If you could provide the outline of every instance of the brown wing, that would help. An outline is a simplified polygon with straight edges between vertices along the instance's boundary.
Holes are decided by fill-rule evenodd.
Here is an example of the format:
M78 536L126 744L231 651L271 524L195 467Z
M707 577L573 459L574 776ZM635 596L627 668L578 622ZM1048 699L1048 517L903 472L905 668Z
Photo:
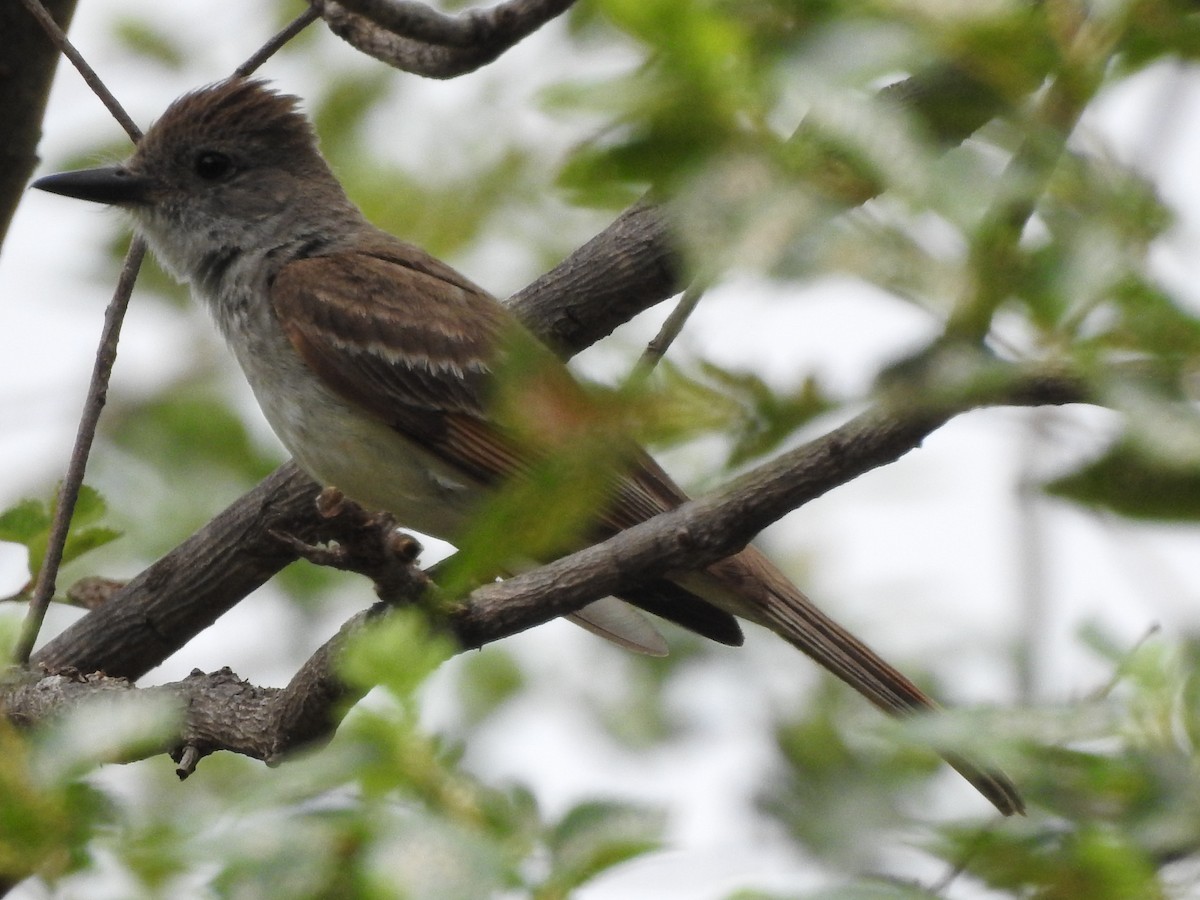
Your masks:
M339 393L484 482L492 482L521 472L528 456L539 451L524 441L521 446L491 425L487 414L488 386L500 341L521 327L500 303L452 269L415 248L397 241L363 252L347 252L296 261L282 268L272 286L271 299L284 331L306 363ZM632 447L633 476L616 487L614 501L603 519L603 531L610 532L630 527L684 501L687 497L647 455ZM555 392L566 397L548 415L572 416L571 407L585 408L588 400L564 368L547 362L556 378Z
M484 409L495 341L509 322L508 314L495 300L457 273L419 251L399 243L373 252L346 252L292 262L279 271L271 289L272 302L283 329L305 362L331 387L405 435L420 442L477 480L488 484L518 472L523 465L515 446L487 424Z
M499 345L510 335L524 332L509 312L491 296L452 269L414 247L387 238L365 251L344 252L291 262L278 273L270 291L273 305L284 331L305 362L333 389L481 483L490 484L521 473L541 448L517 440L492 425L487 414L488 386ZM598 536L609 535L681 503L686 497L645 453L630 447L635 472L615 486L613 501L598 522ZM741 643L741 632L733 618L668 582L656 582L641 586L627 600L723 643ZM569 374L543 349L553 387L548 418L573 416L573 410L586 408L586 396Z

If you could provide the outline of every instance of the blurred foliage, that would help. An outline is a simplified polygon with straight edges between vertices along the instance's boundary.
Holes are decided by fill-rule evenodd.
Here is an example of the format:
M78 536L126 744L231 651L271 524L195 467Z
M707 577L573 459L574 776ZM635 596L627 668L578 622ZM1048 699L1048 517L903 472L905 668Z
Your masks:
M1190 894L1194 886L1173 885L1169 867L1195 856L1200 845L1200 783L1197 779L1196 683L1200 644L1194 639L1176 647L1152 639L1118 662L1119 675L1100 700L1113 716L1111 728L1098 740L1036 745L1027 754L1026 784L1041 812L1013 828L973 831L959 827L943 829L939 852L949 860L965 859L972 875L995 889L1044 897L1154 898Z
M28 588L36 581L44 561L58 498L57 490L49 502L30 499L18 503L0 512L0 540L24 546L27 552L30 575ZM93 487L81 485L62 554L62 565L67 565L81 556L121 537L121 532L105 522L108 510L104 499Z
M1045 487L1050 494L1134 518L1165 521L1200 521L1200 458L1185 463L1155 458L1141 446L1132 442L1121 442L1110 447L1103 455L1071 474L1049 482Z
M102 794L76 777L47 780L38 773L37 745L5 721L0 724L0 837L0 878L14 882L36 872L45 879L52 879L84 865L97 832L110 824L115 812Z
M470 655L463 665L458 683L458 699L464 718L468 725L478 725L504 705L509 700L519 695L527 687L525 675L518 662L503 646L489 645L475 654Z
M837 405L813 376L805 378L794 390L775 390L753 371L734 371L701 359L687 369L666 360L660 361L649 384L633 385L623 398L631 423L631 429L641 442L653 449L672 447L712 435L723 435L732 438L724 467L733 468L770 454L804 425Z
M871 728L850 710L862 707L833 680L823 679L822 687L809 698L803 717L779 722L774 738L784 764L783 772L775 773L758 801L763 811L783 824L795 841L813 852L817 858L855 870L868 870L880 864L888 844L886 836L906 820L898 800L905 787L926 783L938 766L937 757L901 745L862 747L861 735Z
M111 412L105 423L105 431L114 446L128 453L147 453L157 462L172 481L193 480L197 488L205 484L211 485L223 472L240 481L257 482L277 466L277 462L252 441L242 420L234 414L215 381L204 372L200 377L186 379L140 401L126 400Z
M331 745L274 771L242 758L218 756L205 760L185 785L176 783L164 756L137 765L148 795L136 803L93 781L96 763L138 750L162 716L123 726L112 721L110 705L77 708L71 718L27 733L0 726L0 877L19 879L35 873L47 884L77 885L128 884L135 895L190 896L196 893L235 897L395 897L475 900L502 890L547 900L567 897L578 885L659 845L663 823L660 813L624 803L588 801L569 808L559 817L546 817L523 788L488 788L460 767L455 749L420 731L416 690L451 650L448 640L434 636L418 612L395 614L355 639L347 654L346 677L353 682L385 686L351 715ZM107 719L110 733L101 753L94 740L98 725Z
M540 89L540 111L570 138L532 136L497 111L512 84L491 83L488 68L460 83L480 87L427 138L409 126L410 82L308 32L283 52L283 60L321 70L322 89L305 99L336 172L373 221L442 255L485 255L528 275L590 236L567 203L615 208L649 193L665 202L692 272L708 286L741 272L793 286L846 275L953 327L913 358L945 366L895 365L877 385L937 403L981 396L1004 365L1030 363L1076 375L1093 398L1122 414L1123 432L1105 452L1047 484L1058 498L1144 520L1194 520L1200 512L1200 422L1194 400L1200 333L1196 311L1157 278L1150 256L1178 218L1149 175L1093 141L1066 140L1101 96L1148 67L1200 57L1200 16L1191 0L1120 2L836 2L832 0L597 0L576 5L555 37L568 53L612 51L617 64ZM560 898L665 841L662 812L600 798L549 816L524 786L483 784L462 761L470 739L536 688L520 658L496 647L470 657L459 671L460 724L453 740L420 728L421 687L452 651L419 617L403 615L368 633L349 655L347 678L381 688L355 709L330 745L271 772L245 759L212 757L182 786L162 756L132 767L144 792L135 801L107 783L100 763L134 755L157 733L153 723L128 722L99 747L81 715L27 734L0 727L0 878L39 877L64 895L85 896L114 880L133 896ZM1154 898L1195 894L1186 865L1199 866L1200 641L1149 640L1131 653L1086 634L1114 675L1105 690L1069 705L888 724L830 681L776 723L777 766L762 776L758 805L833 885L808 897ZM773 454L819 416L845 413L866 398L837 396L800 364L788 387L697 358L665 362L646 383L597 394L595 413L563 456L540 460L533 478L496 498L467 542L465 582L504 567L517 549L551 555L579 537L604 480L583 476L616 463L619 441L595 435L625 429L660 448L721 436L726 469ZM86 490L68 547L72 559L116 536L111 520L128 519L128 556L161 552L278 461L250 436L200 338L176 380L114 401L103 438L119 464L97 464L114 512ZM673 634L671 659L629 661L601 699L580 702L624 748L659 751L687 730L670 690L710 658L695 640ZM928 747L994 754L1024 788L1031 812L1024 820L950 819L928 801L947 773ZM122 16L112 35L152 73L179 69L196 51L183 36ZM37 500L0 512L0 539L24 545L38 568L52 504ZM889 871L897 844L946 862L946 878L925 888ZM280 579L291 594L322 601L334 577L300 565ZM185 292L150 266L140 288L179 317ZM66 165L124 157L128 145L97 145ZM415 163L404 149L423 138L430 158ZM294 1L274 5L279 23L302 8ZM112 237L114 259L128 238Z
M687 723L666 694L672 686L687 680L690 672L727 650L669 623L657 623L670 645L670 655L659 657L625 653L621 658L624 677L607 683L604 693L597 692L588 697L588 705L608 736L623 747L638 751L648 752L688 736Z
M613 867L662 846L663 813L614 800L584 801L551 818L522 787L485 785L462 767L459 749L419 728L421 684L451 650L413 610L392 617L353 642L346 675L355 682L385 686L353 711L331 744L272 771L244 758L212 756L181 786L162 756L135 765L145 794L135 803L96 778L96 764L146 752L171 714L139 707L115 718L113 706L77 708L68 719L26 733L1 728L0 875L19 879L31 873L75 897L84 884L122 879L147 891L186 895L206 883L221 896L473 898L501 893L547 900L564 897ZM763 774L760 807L843 884L804 897L974 897L967 884L982 884L1004 896L1134 898L1181 896L1170 872L1200 850L1200 794L1196 759L1200 639L1173 647L1155 639L1112 661L1114 680L1076 708L1030 708L980 720L976 712L933 724L943 746L976 751L981 740L1007 761L1031 803L1030 817L1002 822L957 820L930 829L924 804L940 768L931 753L897 735L922 735L924 723L882 727L868 709L828 678L801 715L779 722L776 768ZM877 881L892 844L918 834L917 843L946 862L946 877L937 888ZM98 716L106 723L106 740L95 742ZM1090 639L1097 652L1109 653L1102 639Z
M116 37L126 50L132 53L141 55L168 68L179 69L184 65L188 54L183 43L178 37L148 23L134 18L124 17L114 23L113 28Z
M908 723L913 736L937 734L939 747L977 754L986 750L1005 762L1031 806L1029 817L991 823L966 821L942 825L920 842L949 866L938 888L910 896L977 896L970 883L983 884L999 896L1062 898L1142 898L1190 896L1195 884L1176 884L1171 868L1200 854L1200 791L1195 724L1200 643L1195 639L1175 647L1153 638L1122 657L1093 635L1088 641L1114 665L1114 680L1098 695L1064 708L1031 708L1003 714L951 713L937 721ZM868 875L883 865L890 846L910 828L933 770L928 752L880 740L881 732L842 708L844 692L828 689L796 719L783 722L777 734L781 770L771 774L759 803L784 825L807 852L851 876L844 888L805 896L824 897L892 896L887 888L873 886Z

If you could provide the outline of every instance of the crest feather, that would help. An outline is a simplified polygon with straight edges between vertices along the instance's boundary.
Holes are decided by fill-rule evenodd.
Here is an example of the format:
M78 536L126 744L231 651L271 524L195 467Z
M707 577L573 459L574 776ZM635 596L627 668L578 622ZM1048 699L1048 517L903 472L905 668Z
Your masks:
M144 137L136 153L143 158L174 155L175 148L216 147L229 146L238 148L263 161L288 159L298 160L310 157L316 144L316 136L311 124L299 110L300 98L273 90L264 80L235 77L206 86L184 95L172 103Z

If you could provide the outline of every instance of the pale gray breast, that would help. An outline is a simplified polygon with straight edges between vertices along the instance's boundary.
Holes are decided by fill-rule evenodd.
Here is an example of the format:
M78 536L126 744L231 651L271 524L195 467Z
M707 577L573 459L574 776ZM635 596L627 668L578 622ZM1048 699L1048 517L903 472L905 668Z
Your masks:
M368 508L389 510L409 527L437 537L454 539L471 511L477 492L455 471L369 413L349 404L320 380L299 357L279 325L266 292L265 281L257 278L238 261L231 264L217 294L202 294L243 371L270 426L300 466L321 484L335 486Z

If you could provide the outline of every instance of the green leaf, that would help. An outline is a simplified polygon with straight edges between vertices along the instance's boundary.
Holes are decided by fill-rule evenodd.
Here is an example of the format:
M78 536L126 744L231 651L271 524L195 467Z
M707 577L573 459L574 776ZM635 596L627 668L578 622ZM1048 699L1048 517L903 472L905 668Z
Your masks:
M36 578L44 560L53 519L52 505L42 501L27 499L0 513L0 540L21 544L28 549L31 577ZM99 492L87 485L81 485L63 552L62 562L63 566L92 550L111 542L122 535L119 530L99 523L107 512L107 505Z
M1090 900L1153 900L1166 896L1145 854L1123 835L1100 821L1077 828L1019 827L991 830L982 834L978 829L956 829L949 832L941 854L948 860L970 860L969 872L995 890L1011 891L1017 896L1035 896L1054 900L1086 897Z
M63 553L63 566L92 550L111 542L122 535L120 530L97 523L107 514L107 504L98 491L85 484L80 487Z
M572 808L549 833L547 840L551 855L552 874L547 882L564 893L580 886L608 869L660 846L664 821L662 814L645 808L611 802L587 802ZM551 893L543 889L543 896L559 896L563 894Z
M460 550L449 562L439 584L450 596L456 596L483 581L516 570L531 560L554 559L579 544L607 501L613 462L612 448L594 440L589 448L580 447L570 452L558 453L529 467L519 477L509 480L482 504L459 543Z
M812 419L833 409L836 405L825 393L819 383L813 377L805 378L797 388L784 392L775 391L759 376L750 372L732 372L706 363L703 368L704 374L723 389L741 405L743 419L736 431L736 440L726 464L733 467L770 453Z
M773 66L758 58L751 23L719 4L679 3L668 0L604 0L604 10L613 22L647 45L652 59L634 74L623 74L589 91L593 107L607 111L613 123L600 137L580 147L561 172L560 184L585 202L614 201L621 189L648 184L672 186L711 154L742 142L755 123L761 121L774 96L770 85Z
M1049 72L1063 64L1052 28L1048 26L1045 10L1039 5L1009 2L982 4L962 4L951 7L922 4L897 4L895 17L919 29L918 44L927 41L949 65L950 70L962 70L964 77L957 83L970 99L980 98L979 89L985 87L1014 106L1040 85ZM952 105L955 100L954 91L939 96L943 104ZM959 139L967 136L959 132Z
M736 398L730 396L718 378L712 377L707 366L695 375L668 360L664 359L659 362L649 386L631 399L631 413L635 421L634 429L639 441L651 447L670 447L706 434L741 429L744 411Z
M0 513L0 540L21 544L29 547L36 539L43 538L51 523L51 519L47 506L44 502L32 499L26 499Z
M1200 747L1200 641L1192 637L1185 645L1183 649L1184 664L1182 668L1183 678L1181 713L1182 724L1192 747Z
M1122 24L1126 30L1121 53L1115 59L1123 72L1132 72L1166 58L1172 60L1194 60L1200 57L1200 21L1195 14L1195 6L1186 0L1152 0L1130 5L1120 4L1113 8L1127 13Z
M103 527L95 527L71 531L64 549L63 560L64 565L92 550L105 545L121 537L123 532L115 528Z
M583 545L613 494L613 485L623 467L629 464L632 444L626 439L626 417L621 399L590 391L578 383L548 349L519 328L506 336L489 397L490 415L503 439L498 452L520 462L475 511L439 584L453 597L479 583L561 555Z
M1142 445L1129 440L1121 440L1102 456L1073 473L1049 482L1042 487L1049 494L1092 507L1104 509L1135 519L1175 521L1200 521L1200 464L1174 463L1149 454Z
M1121 317L1096 339L1111 349L1152 354L1156 362L1166 362L1172 370L1185 370L1200 357L1200 318L1180 306L1177 300L1155 285L1144 280L1129 278L1113 290L1112 299Z
M403 701L409 700L427 677L456 652L455 644L447 635L433 632L426 615L420 609L396 609L353 636L345 651L341 665L342 674L352 683L364 688L382 685L390 689L394 696Z
M47 752L45 747L38 748L28 734L17 731L5 721L0 723L0 881L12 883L34 875L52 883L60 876L88 864L90 842L112 817L108 799L95 788L73 778L59 781L48 778L38 759Z

